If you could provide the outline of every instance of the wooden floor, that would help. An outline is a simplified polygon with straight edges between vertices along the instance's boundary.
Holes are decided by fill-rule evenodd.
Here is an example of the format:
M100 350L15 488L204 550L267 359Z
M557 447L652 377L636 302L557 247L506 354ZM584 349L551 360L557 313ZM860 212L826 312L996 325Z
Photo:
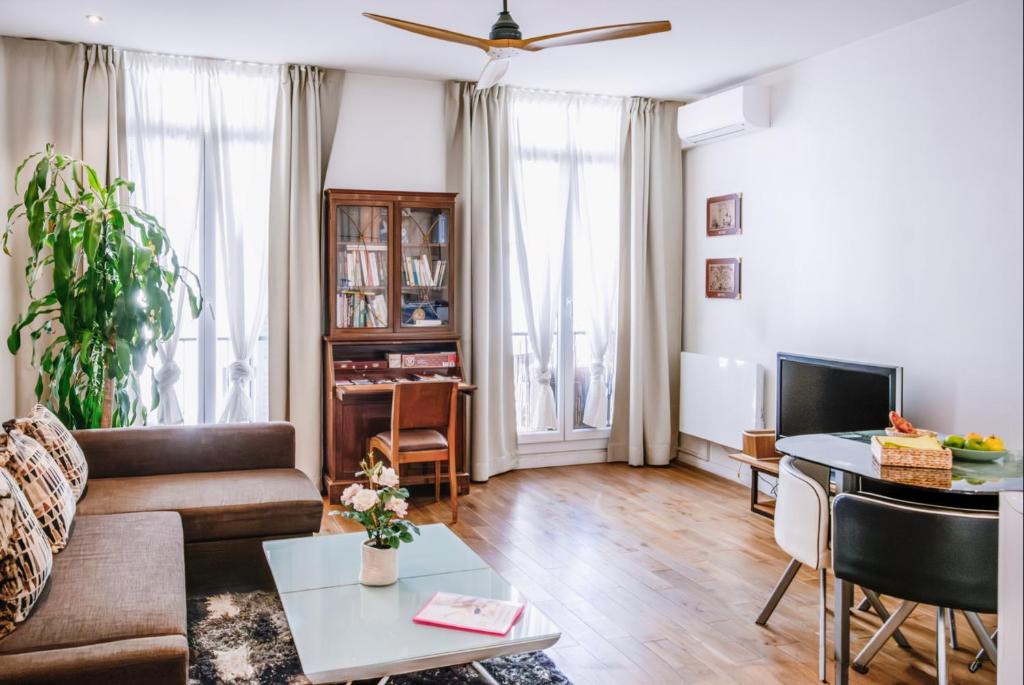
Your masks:
M561 639L548 653L576 685L740 683L817 683L817 588L814 574L802 570L766 627L755 626L754 618L789 560L774 544L771 521L750 513L746 488L687 466L635 469L618 463L515 471L472 486L472 494L460 499L460 521L452 529L564 631ZM933 610L922 606L903 627L912 649L902 650L891 641L875 659L867 676L851 672L851 683L934 683ZM951 680L956 683L995 683L991 663L974 675L966 669L978 646L962 615L958 620L961 648L951 655ZM449 522L449 505L414 495L410 517L416 523ZM881 623L875 615L856 612L852 619L854 651L860 648ZM325 507L324 533L359 530L357 524L328 514ZM831 657L827 679L833 680Z

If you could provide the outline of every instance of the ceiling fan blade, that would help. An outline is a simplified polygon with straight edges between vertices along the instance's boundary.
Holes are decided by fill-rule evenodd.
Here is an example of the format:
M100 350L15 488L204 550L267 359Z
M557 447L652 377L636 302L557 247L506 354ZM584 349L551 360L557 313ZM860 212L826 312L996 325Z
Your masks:
M521 49L529 51L536 51L549 48L584 44L642 36L671 30L671 23L666 20L615 25L587 28L529 38L523 41Z
M507 57L500 58L492 58L485 66L475 86L479 89L486 89L496 85L504 76L510 67L511 58Z
M432 38L463 44L479 48L486 51L491 47L485 39L426 25L370 13L363 13L363 16L388 25Z

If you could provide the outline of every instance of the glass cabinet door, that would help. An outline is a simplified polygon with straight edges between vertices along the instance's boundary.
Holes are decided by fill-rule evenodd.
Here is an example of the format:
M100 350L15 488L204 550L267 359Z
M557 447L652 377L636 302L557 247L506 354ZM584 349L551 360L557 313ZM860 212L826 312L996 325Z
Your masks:
M336 275L334 313L334 327L340 329L377 329L389 327L388 282L388 247L389 213L387 206L368 206L342 205L337 207L335 242Z
M402 206L401 210L401 244L400 261L396 268L401 268L401 326L402 330L436 328L448 328L450 324L450 297L449 286L451 265L450 240L452 227L449 209L424 207Z

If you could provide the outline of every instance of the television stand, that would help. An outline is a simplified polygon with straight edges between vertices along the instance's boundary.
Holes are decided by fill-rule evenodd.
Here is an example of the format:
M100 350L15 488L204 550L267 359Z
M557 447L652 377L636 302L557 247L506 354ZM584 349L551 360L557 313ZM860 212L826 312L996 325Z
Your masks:
M751 469L750 489L750 511L770 519L774 519L775 499L760 500L759 481L762 474L772 476L777 478L779 474L779 458L758 459L743 453L728 454L730 459L746 465Z

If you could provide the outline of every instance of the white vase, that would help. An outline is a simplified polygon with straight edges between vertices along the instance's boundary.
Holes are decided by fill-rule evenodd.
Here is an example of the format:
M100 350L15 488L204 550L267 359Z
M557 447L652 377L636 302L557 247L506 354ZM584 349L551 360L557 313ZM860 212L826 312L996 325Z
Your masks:
M396 582L398 578L398 559L397 550L392 548L379 548L372 546L372 541L368 540L361 545L361 565L359 577L359 582L364 585L371 586L383 586L390 585Z

